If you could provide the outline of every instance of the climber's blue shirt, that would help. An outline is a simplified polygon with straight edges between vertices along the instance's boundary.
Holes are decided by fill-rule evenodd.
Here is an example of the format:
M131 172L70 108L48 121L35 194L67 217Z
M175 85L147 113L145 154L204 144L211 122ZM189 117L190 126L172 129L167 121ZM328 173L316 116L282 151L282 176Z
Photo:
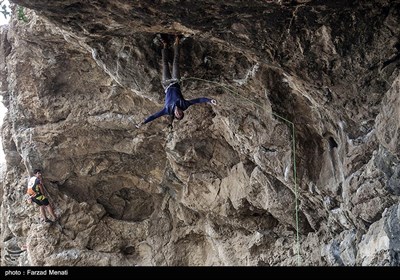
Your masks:
M160 117L164 115L169 115L174 116L174 112L175 106L178 106L181 110L185 111L190 106L198 103L202 103L211 102L211 99L203 97L190 100L185 100L181 92L180 86L177 82L167 87L165 91L166 91L165 103L164 108L160 111L152 115L145 119L144 124L152 121L155 119Z

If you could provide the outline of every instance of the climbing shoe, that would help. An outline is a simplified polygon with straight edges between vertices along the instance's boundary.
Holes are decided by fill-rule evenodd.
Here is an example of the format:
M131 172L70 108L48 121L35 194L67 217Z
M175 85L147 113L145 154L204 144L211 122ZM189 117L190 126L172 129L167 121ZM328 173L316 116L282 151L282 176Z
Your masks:
M157 47L162 48L168 48L170 46L170 42L167 34L157 34L153 40L153 42Z

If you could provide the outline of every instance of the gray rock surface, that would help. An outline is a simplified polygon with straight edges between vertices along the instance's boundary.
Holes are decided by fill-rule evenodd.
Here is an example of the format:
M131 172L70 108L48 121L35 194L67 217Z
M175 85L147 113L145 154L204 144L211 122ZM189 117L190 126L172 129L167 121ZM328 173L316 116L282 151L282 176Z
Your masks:
M11 266L31 265L56 266L252 266L256 265L281 266L307 265L318 266L398 266L400 249L399 162L399 94L400 76L399 65L400 1L295 1L278 0L230 1L130 1L12 0L14 15L9 25L0 30L0 90L7 112L1 132L6 159L1 192L1 264ZM180 61L183 94L188 99L204 96L218 100L218 105L202 104L190 107L182 121L175 121L171 131L164 117L136 129L134 125L163 107L164 95L161 85L160 49L155 40L156 33L184 34ZM24 198L27 182L33 168L41 168L49 198L60 218L57 224L42 224L37 206L26 203ZM17 19L17 7L23 7L27 22Z

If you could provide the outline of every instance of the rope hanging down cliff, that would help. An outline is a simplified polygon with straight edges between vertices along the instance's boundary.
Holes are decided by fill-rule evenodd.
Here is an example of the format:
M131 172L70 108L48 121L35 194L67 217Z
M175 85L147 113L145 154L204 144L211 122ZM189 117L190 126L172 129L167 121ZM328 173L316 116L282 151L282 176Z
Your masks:
M279 115L273 112L271 112L272 115L285 122L290 126L292 133L292 147L293 169L293 175L295 195L295 210L296 232L296 243L297 249L296 247L297 257L297 265L300 266L300 252L299 229L299 217L298 194L297 182L296 161L296 153L295 132L295 128L294 123ZM227 90L227 92L247 101L264 110L265 108L259 104L239 94L228 86L222 83L204 79L193 77L188 77L186 78L181 79L182 86L184 81L188 81L192 80L209 83L214 84L223 88Z

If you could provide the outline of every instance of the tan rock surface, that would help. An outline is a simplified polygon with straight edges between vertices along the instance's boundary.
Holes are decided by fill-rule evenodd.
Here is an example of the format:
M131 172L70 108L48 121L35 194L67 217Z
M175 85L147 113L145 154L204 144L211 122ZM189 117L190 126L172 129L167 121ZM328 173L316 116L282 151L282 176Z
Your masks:
M1 229L1 265L78 266L175 266L331 265L399 265L400 240L399 199L399 63L400 1L362 1L351 5L344 1L252 1L251 5L242 1L49 1L10 0L24 8L28 23L13 17L8 27L0 30L0 89L7 112L2 129L2 139L7 163L2 180ZM136 130L135 124L162 108L164 96L160 81L160 50L153 39L158 32L184 34L189 37L182 42L181 65L183 94L188 99L203 96L218 99L218 105L202 104L190 107L184 119L168 130L166 118L160 118ZM27 181L33 168L41 168L49 197L60 219L57 224L42 224L37 206L25 203L24 197Z

